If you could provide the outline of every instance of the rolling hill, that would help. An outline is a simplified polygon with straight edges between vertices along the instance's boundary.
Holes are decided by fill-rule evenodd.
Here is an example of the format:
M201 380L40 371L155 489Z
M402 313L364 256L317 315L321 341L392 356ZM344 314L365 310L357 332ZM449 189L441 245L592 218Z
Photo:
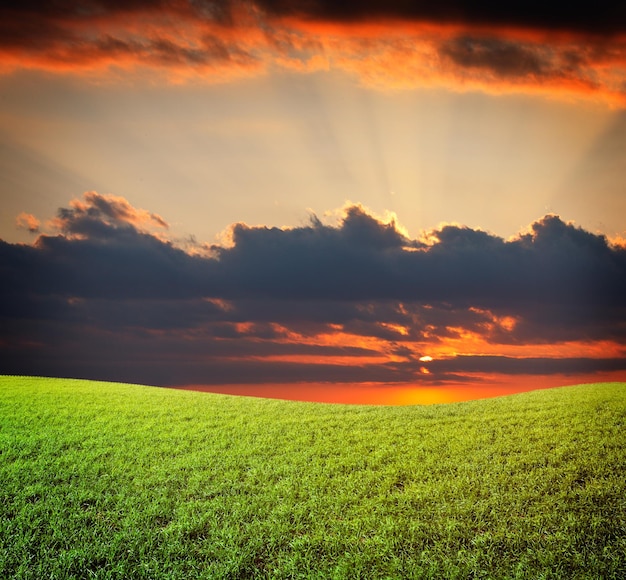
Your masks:
M0 578L625 578L626 570L626 383L606 383L540 390L512 396L446 405L397 407L333 405L241 397L92 381L0 376Z

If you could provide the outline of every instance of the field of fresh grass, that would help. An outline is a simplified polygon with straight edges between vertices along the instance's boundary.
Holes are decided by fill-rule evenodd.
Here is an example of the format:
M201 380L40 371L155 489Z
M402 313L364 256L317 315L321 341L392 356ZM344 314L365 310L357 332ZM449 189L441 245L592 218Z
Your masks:
M502 398L427 407L364 407L279 401L87 381L0 376L0 578L368 578L626 578L626 384L600 384L536 391Z

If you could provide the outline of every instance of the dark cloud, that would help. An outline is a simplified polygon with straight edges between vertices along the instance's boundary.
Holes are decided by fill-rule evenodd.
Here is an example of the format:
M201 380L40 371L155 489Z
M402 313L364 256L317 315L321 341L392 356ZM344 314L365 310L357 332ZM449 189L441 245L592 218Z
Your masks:
M438 241L428 248L420 247L418 242L405 240L398 234L387 236L388 227L356 208L352 208L339 228L317 225L287 230L235 226L233 247L218 249L218 261L211 265L216 276L214 288L220 296L228 298L246 298L257 297L348 300L398 300L453 304L459 307L510 308L514 311L523 311L531 303L547 306L570 304L591 308L624 307L626 292L626 250L610 246L605 238L565 223L556 216L548 216L532 225L532 232L510 242L484 232L456 226L445 226L433 234Z
M84 325L61 325L54 322L22 321L18 324L9 323L2 329L12 334L11 344L4 344L0 350L0 373L87 378L159 385L316 382L321 381L344 382L384 382L405 380L411 373L388 364L358 364L359 360L372 354L361 348L331 347L292 343L280 344L238 336L226 339L187 333L169 333L162 335L141 331L119 333ZM333 357L353 357L355 365L333 364Z
M587 358L583 357L575 358L541 358L537 357L517 358L501 356L465 356L461 355L451 359L435 361L428 363L429 371L444 374L453 372L458 374L475 373L498 373L510 375L543 375L558 374L573 375L587 373L622 371L626 370L626 358Z
M212 35L207 35L203 37L201 46L195 48L179 44L169 39L163 38L132 40L124 40L107 35L101 38L97 42L84 45L83 58L89 55L94 59L99 57L118 59L122 60L126 57L130 57L134 60L144 60L151 64L172 67L180 66L185 67L196 67L216 63L254 63L254 57L235 43L228 43Z
M437 2L422 2L402 0L373 0L359 1L353 0L338 2L331 0L256 0L240 3L253 6L274 17L287 16L329 21L348 22L385 19L383 18L448 23L468 23L478 25L511 25L542 29L575 30L602 34L623 31L625 27L626 11L621 3L610 0L601 0L592 6L581 3L549 2L526 2L519 0L504 2L493 2L485 0L444 0ZM115 0L69 0L50 2L43 0L28 0L23 2L1 2L0 9L6 14L15 16L22 14L34 19L43 18L50 20L66 18L78 21L90 19L146 13L192 14L198 17L227 24L232 21L233 6L239 4L231 0L191 0L180 2L168 2L156 0L119 1Z
M103 195L92 191L84 193L83 200L75 200L70 204L70 208L59 208L56 226L66 234L79 234L92 235L97 232L90 231L90 227L95 227L98 231L102 231L101 225L117 228L125 225L129 225L141 230L146 226L154 226L167 229L168 225L166 221L156 214L143 210L139 210L130 205L124 198L111 195Z
M58 211L55 235L40 235L33 245L0 243L0 373L57 374L164 384L283 381L457 381L466 373L522 374L622 371L626 341L626 249L551 215L533 223L528 232L508 241L490 233L449 224L429 233L426 241L408 239L393 223L383 223L358 206L348 208L339 226L327 226L314 217L309 225L288 229L234 225L231 246L213 246L210 254L189 253L163 237L168 223L153 213L132 207L125 199L91 192ZM563 355L553 358L520 356L496 357L445 356L433 361L420 360L429 350L453 341L459 346L479 339L488 345L512 348L527 346L612 343L606 359Z
M375 0L338 2L330 0L256 0L257 4L273 15L306 17L314 19L345 22L379 20L383 18L457 24L461 23L488 26L513 26L553 30L571 30L601 34L623 32L626 27L626 10L623 5L612 0L601 0L592 6L580 3L548 2L514 0L510 2L494 2L486 0L445 0L437 2L424 2L400 0Z
M555 74L550 63L545 61L542 55L535 50L523 46L518 43L509 42L505 40L491 38L487 39L481 38L459 37L443 43L440 49L440 54L451 59L455 64L467 68L487 69L504 78L513 77L538 77Z
M15 17L22 14L30 17L35 20L40 17L48 20L63 19L78 21L101 19L113 15L125 15L166 12L174 14L195 13L208 17L218 17L229 13L233 2L220 0L200 1L193 0L178 2L170 2L162 0L60 0L52 2L44 0L25 0L19 2L7 1L0 2L0 9L6 14Z
M34 282L42 294L54 293L71 297L144 299L210 297L234 300L345 301L403 301L449 305L454 308L476 307L501 309L524 314L530 304L561 308L577 306L605 311L626 306L626 249L609 245L605 238L563 222L558 216L548 216L532 225L532 231L511 241L474 229L448 225L430 234L437 240L431 246L403 237L392 224L381 223L357 206L349 208L340 226L332 227L314 221L310 226L286 229L234 225L232 247L213 247L214 257L192 255L139 227L145 222L163 220L147 212L125 213L110 200L87 196L84 201L58 211L59 236L41 235L33 246L2 244L0 250L9 287L25 289Z

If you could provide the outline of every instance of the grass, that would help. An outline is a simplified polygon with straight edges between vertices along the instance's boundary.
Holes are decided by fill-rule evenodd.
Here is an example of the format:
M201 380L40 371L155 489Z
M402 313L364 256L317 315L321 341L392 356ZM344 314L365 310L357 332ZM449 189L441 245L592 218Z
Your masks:
M599 384L537 391L502 398L427 407L365 407L279 401L98 382L22 377L0 377L0 578L171 578L626 578L626 384Z

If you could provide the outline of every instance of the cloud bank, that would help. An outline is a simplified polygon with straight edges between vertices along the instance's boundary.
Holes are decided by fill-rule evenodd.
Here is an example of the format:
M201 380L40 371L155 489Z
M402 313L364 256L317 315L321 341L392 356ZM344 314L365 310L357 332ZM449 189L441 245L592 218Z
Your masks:
M172 3L154 1L114 2L109 0L49 2L32 1L0 7L0 50L3 73L26 69L115 78L131 71L132 77L162 75L174 82L220 82L278 71L312 72L332 69L353 75L362 83L385 90L443 87L455 90L479 90L497 94L515 92L598 99L619 107L625 105L624 69L626 62L626 12L619 3L603 0L593 6L517 2L500 3L453 0L435 3L391 1L346 2L283 0L184 1Z
M125 198L89 192L59 210L47 233L39 234L32 245L0 243L0 271L3 281L0 298L0 373L74 376L166 385L274 382L367 382L423 384L457 383L489 375L575 374L626 371L626 248L548 214L510 241L482 230L447 224L411 240L393 220L383 221L357 205L346 207L339 225L328 225L313 216L308 225L285 229L233 224L230 245L183 247L167 237L167 221L149 211L135 208Z

